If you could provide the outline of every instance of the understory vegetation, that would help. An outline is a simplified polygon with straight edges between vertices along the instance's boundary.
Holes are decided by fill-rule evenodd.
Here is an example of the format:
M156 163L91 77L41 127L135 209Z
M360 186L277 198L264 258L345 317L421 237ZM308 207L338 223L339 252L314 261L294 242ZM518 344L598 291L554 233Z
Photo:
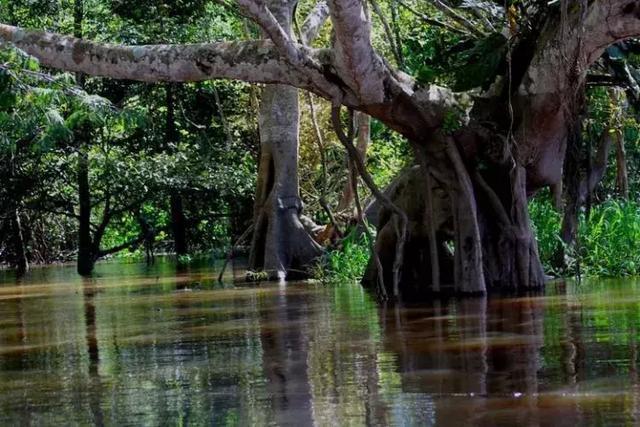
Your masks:
M547 274L556 277L562 277L578 275L608 277L635 276L640 275L640 206L637 202L612 200L593 206L587 219L586 211L580 214L579 238L576 247L566 254L565 267L559 267L558 258L558 249L564 245L560 235L562 216L553 206L548 197L540 197L530 201L530 211L539 246L540 255ZM358 239L351 237L343 242L341 246L328 253L321 269L315 270L316 276L324 281L335 284L358 282L362 277L369 260L369 250L365 238Z

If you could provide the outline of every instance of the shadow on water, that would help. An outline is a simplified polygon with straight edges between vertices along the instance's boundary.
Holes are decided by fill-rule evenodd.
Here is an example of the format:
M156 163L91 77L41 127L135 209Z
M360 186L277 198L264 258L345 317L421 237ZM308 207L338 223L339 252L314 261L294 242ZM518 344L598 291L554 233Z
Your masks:
M99 264L96 277L83 280L74 275L73 266L37 270L21 284L9 278L0 282L0 424L158 425L162 424L265 425L521 425L636 424L639 411L637 328L640 323L640 282L636 280L556 283L540 295L435 300L413 305L379 307L357 284L327 287L311 283L218 285L216 269L204 263L179 272L170 262L159 261L155 266L111 263Z

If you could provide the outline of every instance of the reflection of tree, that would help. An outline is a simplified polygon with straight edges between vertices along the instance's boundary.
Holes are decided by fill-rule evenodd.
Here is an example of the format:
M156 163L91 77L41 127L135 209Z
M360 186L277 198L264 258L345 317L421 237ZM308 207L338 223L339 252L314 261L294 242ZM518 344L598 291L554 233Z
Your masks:
M315 295L316 309L309 315L307 333L309 338L308 359L308 374L313 402L313 413L315 425L334 425L338 423L350 423L354 425L392 425L387 396L397 383L396 366L394 356L381 351L380 339L381 335L378 308L368 294L363 293L356 287L345 285L333 288L323 295Z
M534 406L538 389L538 371L541 367L539 352L543 344L542 314L543 306L534 299L509 299L490 301L485 297L452 301L448 303L433 302L427 307L408 309L395 308L385 317L386 345L398 354L400 369L403 375L403 392L427 393L435 398L434 418L437 422L445 423L454 419L471 419L482 416L486 412L487 396L517 396L521 393ZM452 404L456 396L467 396L463 405ZM528 403L521 407L522 414L527 414Z
M104 418L101 405L102 399L102 386L99 371L100 358L97 335L96 312L95 298L98 291L95 280L90 278L83 278L83 287L84 307L86 331L86 342L89 361L88 372L89 404L93 418L94 425L100 426L104 425Z
M289 295L283 290L269 307L265 307L261 321L261 338L263 354L263 367L267 381L267 389L277 425L312 425L311 397L309 383L307 364L308 354L308 338L306 328L308 319L304 310L309 301L299 301L300 296Z

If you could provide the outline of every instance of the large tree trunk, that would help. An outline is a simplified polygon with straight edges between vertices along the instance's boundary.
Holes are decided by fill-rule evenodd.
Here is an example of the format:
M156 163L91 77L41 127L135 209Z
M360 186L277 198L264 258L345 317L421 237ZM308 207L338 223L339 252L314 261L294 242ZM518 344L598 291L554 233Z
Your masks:
M254 226L249 265L249 269L266 271L272 278L284 278L293 273L303 273L322 253L322 249L309 234L300 221L300 215L303 207L299 192L298 163L299 145L299 111L298 90L289 86L271 85L263 89L259 117L261 147L254 215ZM273 1L268 7L284 29L290 34L293 9L296 1Z
M393 201L406 212L410 218L401 286L403 296L411 298L424 296L434 292L479 293L494 290L524 290L543 286L545 279L538 252L537 244L530 225L525 182L526 174L523 167L507 168L502 172L481 173L475 165L465 163L451 139L441 151L425 151L421 145L415 145L421 165L416 166L397 183L390 195ZM391 216L384 208L378 213L378 239L375 245L384 268L386 289L390 290L392 265L395 257L396 232ZM375 284L375 264L370 262L363 283L372 288ZM435 275L433 265L437 266Z
M289 272L297 273L303 271L322 253L322 249L309 234L300 221L302 203L299 194L298 171L298 119L298 93L296 89L284 86L268 86L263 90L260 117L261 150L254 218L255 228L252 243L250 259L250 268L256 270L264 270L274 277L285 278Z

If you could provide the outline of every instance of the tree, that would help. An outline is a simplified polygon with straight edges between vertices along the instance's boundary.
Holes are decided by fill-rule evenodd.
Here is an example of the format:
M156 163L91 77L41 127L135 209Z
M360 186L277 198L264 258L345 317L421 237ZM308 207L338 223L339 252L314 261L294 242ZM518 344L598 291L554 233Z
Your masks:
M266 271L271 277L284 278L291 272L303 272L316 259L322 254L322 248L313 239L300 221L300 217L303 207L299 192L298 160L299 156L299 117L298 92L295 88L281 85L268 85L262 92L259 116L259 125L261 148L254 212L254 227L249 264L252 269ZM269 9L286 35L291 38L296 0L269 2ZM323 23L328 13L325 2L321 2L317 10L313 11L310 18L305 24L305 32L302 36L308 41L318 25Z
M451 90L433 85L420 85L385 62L372 46L371 27L366 4L361 0L328 0L334 34L332 47L321 50L298 45L264 4L256 0L237 0L244 13L261 27L270 40L192 45L122 46L104 45L53 34L27 31L7 25L0 26L0 40L13 43L51 67L112 78L148 81L198 81L221 78L291 86L310 91L331 101L335 108L345 107L365 112L408 138L421 167L420 174L451 208L437 213L441 218L431 218L432 223L450 224L438 230L438 256L448 257L442 246L450 242L454 249L450 271L442 271L442 277L451 277L454 291L478 293L493 289L523 290L542 286L545 280L527 213L527 196L561 179L567 137L578 111L588 69L611 44L640 34L639 5L636 1L604 0L567 7L565 1L553 5L533 1L508 9L505 28L510 36L504 43L506 66L496 84L469 108L464 97L456 97ZM434 255L425 247L430 238L420 231L425 218L412 218L408 242L425 251L425 260ZM393 236L380 232L377 245L379 249L393 245ZM431 286L405 282L402 289L428 292ZM526 22L519 23L513 11L522 13ZM416 265L405 265L404 271L410 271ZM407 188L418 195L418 187Z

